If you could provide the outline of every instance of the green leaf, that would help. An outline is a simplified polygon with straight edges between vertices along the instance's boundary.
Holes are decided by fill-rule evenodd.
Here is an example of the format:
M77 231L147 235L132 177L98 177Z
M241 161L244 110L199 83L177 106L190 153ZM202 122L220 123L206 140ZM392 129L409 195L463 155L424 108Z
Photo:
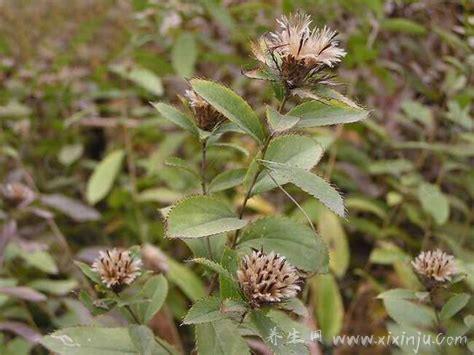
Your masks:
M189 299L195 301L206 296L206 292L201 280L192 270L171 258L167 258L169 269L167 275L168 280L178 286Z
M377 296L378 299L387 299L391 298L398 299L417 299L415 291L406 289L396 288L398 289L393 289L386 291L382 293Z
M441 321L447 320L451 318L466 306L469 301L471 296L465 293L461 293L453 296L445 303L440 312L439 316Z
M143 325L131 325L129 328L129 334L131 339L137 350L137 354L144 355L178 355L179 353L170 345L163 340L155 336L151 330L147 327Z
M92 270L90 266L82 262L78 261L74 261L74 264L78 267L79 267L82 273L88 278L95 283L100 284L101 284L101 281L99 276L96 272Z
M243 183L247 170L243 168L234 169L225 171L217 175L210 183L208 188L209 192L213 193L221 191L232 188L239 185Z
M191 33L187 32L182 32L179 36L174 43L171 53L171 57L173 68L175 69L176 73L185 78L191 77L193 73L196 60L198 55L196 42L194 37Z
M196 238L218 234L242 228L247 224L247 221L238 218L225 202L215 198L207 196L193 196L179 202L172 208L167 217L166 223L167 227L167 236L171 238Z
M232 149L242 154L246 157L247 157L250 155L249 151L245 148L244 148L239 145L231 143L227 143L217 142L218 143L213 143L209 145L209 147L228 148Z
M270 169L270 174L275 177L276 182L280 179L289 181L314 197L324 204L327 207L341 217L345 217L345 209L342 197L341 196L334 187L333 187L321 177L303 169L285 164L277 163L270 161L262 161L265 166Z
M200 2L206 10L216 22L225 28L232 34L236 25L234 19L230 14L227 8L221 1L215 0L200 0Z
M419 24L410 20L403 18L388 18L381 21L380 25L383 30L394 32L399 32L413 34L418 35L422 35L427 32L426 28Z
M470 330L474 329L474 315L471 314L464 317L464 323L468 328Z
M190 248L194 257L203 257L212 260L220 260L226 243L227 242L227 238L225 234L219 234L211 236L204 238L194 238L182 239L185 244ZM209 241L211 252L209 255L209 248L208 241Z
M94 208L89 206L78 200L72 199L64 195L55 193L56 194L42 194L40 198L43 204L56 209L74 220L78 222L83 222L99 220L101 216L99 212Z
M144 285L139 294L139 298L146 301L145 303L134 305L132 307L143 323L146 324L151 320L156 313L160 310L164 303L168 292L168 285L167 281L163 275L158 275L150 278Z
M93 316L96 316L108 312L109 310L108 304L104 302L100 304L100 308L98 305L94 304L94 301L87 291L83 290L82 289L79 293L78 299L82 304L84 306L90 311ZM115 306L115 304L111 304L111 306Z
M200 179L200 175L199 174L193 166L186 161L180 158L176 157L170 157L165 161L165 165L172 167L178 168L188 172L198 179Z
M86 198L89 203L94 204L100 201L108 194L112 187L113 183L119 172L124 156L124 150L118 150L111 153L96 166L92 175L87 183Z
M402 250L397 246L391 243L381 243L381 247L374 248L371 253L369 259L373 264L390 265L399 262L405 262L410 259L410 256L408 255Z
M268 123L273 133L279 133L287 131L294 127L300 120L300 118L295 116L287 115L283 115L281 114L273 108L269 106L267 106L266 114Z
M449 216L449 202L445 195L441 191L437 185L427 183L423 183L418 187L417 194L419 199L424 210L432 216L435 221L438 225L443 225L448 220Z
M219 298L215 297L208 297L203 299L199 300L192 306L183 320L183 324L197 324L215 321L226 318L226 315L221 312L221 302Z
M161 80L155 73L148 69L141 67L137 65L122 65L118 64L110 67L111 71L123 78L129 80L154 95L159 96L163 95L163 86Z
M78 283L76 279L60 280L40 279L36 279L36 280L28 284L28 286L37 290L45 292L51 294L60 296L62 295L66 295L76 288L78 287Z
M250 354L247 344L239 334L239 330L236 325L229 320L225 319L199 324L197 324L195 329L196 335L196 341L199 355L241 355Z
M277 217L266 217L251 224L245 228L239 240L238 248L239 254L247 254L251 252L251 248L259 249L262 247L265 252L274 251L286 257L291 264L303 270L310 272L323 272L327 271L328 263L328 251L326 246L320 237L313 232L310 228L304 225L287 218Z
M59 354L72 355L108 355L131 354L139 354L131 338L127 328L114 328L92 327L81 326L62 329L44 337L40 343L51 351Z
M189 117L174 107L170 105L163 103L151 103L154 108L166 119L193 134L194 136L199 137L199 132L197 127L194 121Z
M221 299L243 300L239 287L235 280L231 280L227 277L220 275L219 278L220 291L220 295ZM236 275L239 263L237 252L233 249L225 248L222 256L221 265L232 275Z
M433 124L433 114L429 108L416 101L407 100L402 103L401 107L406 115L413 120L417 121L427 127L431 127Z
M318 229L321 236L328 246L329 250L329 264L330 268L338 277L342 277L345 273L349 265L350 251L347 239L347 236L338 216L325 208L321 212L318 219Z
M27 252L21 252L19 256L30 266L37 268L37 269L49 274L57 274L59 270L55 261L51 255L47 251L43 251L39 251Z
M318 101L307 101L295 107L287 113L290 116L299 117L300 119L296 126L302 128L315 127L338 124L356 122L367 118L368 112L362 109L353 107L337 101L331 101L331 103L325 103Z
M269 318L283 331L286 336L283 341L290 344L293 338L293 342L297 339L304 340L307 344L312 341L315 342L314 335L311 330L302 320L297 318L295 319L289 314L281 310L276 309L272 306L265 315ZM307 353L308 349L301 343L301 349L302 353ZM281 304L277 305L280 306Z
M345 199L345 204L348 210L352 211L353 210L368 212L372 213L378 217L382 220L387 217L387 212L385 208L385 204L380 202L379 200L374 199L362 196L352 196Z
M265 130L258 117L248 104L248 103L230 89L224 86L214 82L198 79L194 79L190 81L193 89L216 109L250 135L258 141L263 142L266 136Z
M293 298L286 300L278 304L278 308L286 310L291 312L297 315L302 317L306 317L308 315L308 311L305 305L300 299L296 298Z
M58 159L60 163L66 166L68 166L72 164L76 161L81 157L83 153L84 147L82 144L74 144L70 145L66 145L62 147L58 155Z
M32 289L28 287L22 286L0 286L0 298L5 300L5 297L11 297L32 302L42 302L47 300L47 297L43 294Z
M403 173L409 172L415 170L412 162L408 160L404 159L395 159L393 160L379 160L373 163L368 166L368 170L370 174L375 175L385 174L400 175Z
M261 310L253 310L250 315L251 324L255 327L260 337L275 355L298 355L309 354L308 349L303 343L290 343L287 338L288 336L288 332L275 322Z
M427 328L433 327L435 324L435 315L433 310L424 305L407 300L401 299L389 298L384 300L384 305L389 316L401 325L408 325L416 327Z
M343 325L344 309L341 295L335 278L330 274L323 275L317 275L310 280L310 285L311 289L314 293L316 303L315 314L317 320L323 336L326 341L332 341L333 336L338 335L341 330Z
M169 205L170 204L175 202L183 198L183 195L179 192L169 189L162 187L152 188L144 190L139 193L137 198L139 202L157 202Z
M191 262L197 263L204 266L209 269L228 279L229 280L233 280L232 276L224 267L217 263L205 258L193 258L195 259L191 259Z
M274 162L281 163L301 168L305 170L310 170L318 163L323 153L323 149L316 141L309 137L296 135L285 135L273 139L269 145L265 155L264 159ZM272 189L276 187L275 184L267 174L261 174L256 183L252 191L252 194L258 194ZM280 176L274 176L275 180L282 186L290 181Z

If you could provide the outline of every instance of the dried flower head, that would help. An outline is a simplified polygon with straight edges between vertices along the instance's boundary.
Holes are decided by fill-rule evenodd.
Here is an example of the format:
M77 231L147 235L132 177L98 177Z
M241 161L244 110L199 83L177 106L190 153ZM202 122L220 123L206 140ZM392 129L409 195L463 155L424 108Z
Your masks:
M92 269L99 274L103 283L109 288L116 292L120 291L124 286L130 284L139 276L142 263L140 259L134 258L128 250L121 250L114 248L115 249L104 251L100 251L99 256L92 265Z
M251 254L244 256L241 262L237 275L238 281L242 290L252 307L257 308L265 304L280 302L289 298L295 297L301 289L300 282L301 279L297 269L286 261L285 257L273 252L266 254L261 250L254 250Z
M332 68L339 63L346 53L343 49L339 47L339 43L336 39L338 33L327 28L311 28L311 20L309 15L299 12L288 17L283 16L277 20L278 26L277 30L261 37L259 41L251 46L255 58L277 73L288 89L292 89L317 83L324 83L329 84L332 77L326 70Z
M454 257L443 252L439 248L438 250L421 252L415 259L412 264L416 272L423 277L431 281L442 282L450 281L452 277L458 273L458 270L456 266Z
M159 273L168 273L169 267L167 257L160 249L150 244L145 244L141 250L141 254L144 267L149 270Z
M25 185L19 182L14 182L10 183L7 183L1 186L0 185L0 190L5 199L19 207L24 207L28 205L35 200L36 196L35 192Z
M191 107L193 111L198 127L206 131L212 131L218 124L222 122L225 118L221 113L216 110L206 101L193 90L186 90L185 96L186 96Z

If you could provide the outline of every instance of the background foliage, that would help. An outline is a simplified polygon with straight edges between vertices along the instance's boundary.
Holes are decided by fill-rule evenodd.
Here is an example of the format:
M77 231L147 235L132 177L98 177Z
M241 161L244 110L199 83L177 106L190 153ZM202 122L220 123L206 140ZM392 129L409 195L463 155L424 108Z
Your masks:
M473 242L474 238L474 124L471 113L473 66L473 18L468 16L469 1L384 1L380 0L294 1L162 1L8 0L0 2L0 178L3 182L21 180L37 191L38 198L30 208L15 214L16 226L5 222L11 208L4 201L0 208L2 227L0 246L0 329L4 331L0 353L28 353L40 336L61 327L96 322L77 299L79 285L85 281L71 259L90 262L95 250L107 247L153 243L168 255L166 278L170 288L164 307L152 321L151 328L176 347L191 351L194 337L190 326L179 326L191 302L204 296L210 273L202 264L182 262L204 247L164 237L165 228L158 211L201 189L195 174L200 161L199 144L168 121L149 104L153 100L177 105L193 76L222 82L246 99L261 117L265 115L266 104L272 104L272 89L263 82L246 79L240 71L253 63L249 56L249 40L273 27L275 16L301 8L311 13L316 23L337 29L348 53L339 70L341 90L371 112L370 119L347 125L308 128L311 136L326 150L316 171L337 186L345 198L347 218L341 218L297 188L288 187L316 225L330 252L330 273L312 278L302 297L309 310L308 323L322 329L326 340L337 334L384 334L415 326L403 314L421 285L407 262L422 249L441 247L455 255L468 278L455 285L455 292L470 294L474 286ZM208 150L208 177L214 177L224 170L234 169L232 179L213 179L209 188L224 195L232 206L242 202L243 191L226 190L227 184L244 180L243 170L258 147L251 138L232 137ZM306 224L305 217L282 193L275 189L249 200L252 218L282 214ZM205 323L195 331L228 339L234 327L224 319L219 324ZM472 326L472 303L454 321L458 329ZM123 340L125 349L129 344L119 330L112 329L104 337ZM414 293L401 295L381 293L394 288L410 289ZM132 334L146 338L146 328L136 328ZM242 237L251 246L251 231ZM113 325L113 320L104 315L101 321ZM333 348L326 342L322 350ZM340 346L338 352L351 351Z

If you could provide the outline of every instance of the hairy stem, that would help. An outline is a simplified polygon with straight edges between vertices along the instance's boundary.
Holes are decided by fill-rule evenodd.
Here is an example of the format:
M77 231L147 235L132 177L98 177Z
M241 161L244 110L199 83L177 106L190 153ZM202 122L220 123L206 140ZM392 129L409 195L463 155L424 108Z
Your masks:
M137 202L138 198L137 181L137 171L135 163L133 148L131 139L129 131L127 126L123 124L123 135L124 143L126 154L126 160L128 173L130 181L132 202L133 202L133 209L138 229L140 240L143 243L147 241L148 239L145 229L142 227L145 225L143 216Z
M240 220L243 217L247 203L251 196L254 186L263 170L261 166L259 166L258 170L252 180L243 201L242 205L240 209L239 216ZM271 141L275 134L271 133L265 142L261 151L261 158L264 159L266 152ZM238 239L241 230L239 228L235 233L230 243L230 249L234 249L237 244ZM280 104L277 112L282 112L290 95L286 94Z
M201 183L202 193L203 195L207 195L207 183L206 176L207 156L207 141L208 140L204 139L201 144L201 149L202 155L200 172L201 178Z
M133 311L129 305L125 305L124 307L128 312L131 316L136 324L141 324L141 323L138 318Z
M205 195L208 193L207 188L206 169L207 165L207 139L204 139L201 144L201 152L202 154L200 171L201 181L202 194ZM210 238L211 237L208 236L204 237L208 254L210 259L213 259L213 255L211 245Z
M263 170L261 166L259 166L258 170L254 176L250 184L240 209L239 216L239 220L243 217L247 203L251 196L253 188ZM273 137L272 133L267 139L261 151L262 158L264 158L267 149ZM235 233L230 243L230 249L234 249L237 243L238 238L240 234L240 228Z

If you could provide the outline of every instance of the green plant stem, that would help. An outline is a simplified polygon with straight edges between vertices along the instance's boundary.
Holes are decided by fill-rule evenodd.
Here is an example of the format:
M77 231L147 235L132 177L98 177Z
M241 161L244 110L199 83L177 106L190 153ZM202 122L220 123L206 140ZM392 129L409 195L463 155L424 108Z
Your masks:
M125 305L124 307L129 313L133 319L136 324L141 324L141 323L138 318L133 311L129 305Z
M130 180L132 201L133 203L133 209L137 223L139 233L140 241L143 243L147 242L148 238L145 231L145 230L141 227L145 225L143 216L137 202L138 198L137 183L137 177L135 161L133 151L133 147L127 125L123 125L123 130L124 144L126 152L126 159L129 176Z
M207 188L206 169L207 165L207 139L203 139L201 145L201 152L202 154L200 171L201 181L202 194L205 195L208 193ZM210 238L211 237L207 236L205 237L204 237L208 254L210 259L213 259L213 254L211 245Z
M289 96L290 95L286 94L280 104L279 109L278 107L278 112L280 113L282 112L287 101L289 97Z
M207 156L207 139L204 139L201 144L202 159L201 160L201 167L200 171L201 179L202 194L207 196L207 183L206 176Z
M438 290L436 286L432 287L428 288L429 295L429 299L430 303L433 308L435 316L437 331L443 333L445 332L442 326L441 321L439 315L440 308L436 302L434 296L435 292Z
M252 180L243 201L239 214L239 220L243 217L247 203L251 196L254 186L263 170L260 164L258 170ZM266 140L261 151L261 158L264 159L267 150L271 141L275 134L271 133ZM230 249L234 249L237 244L238 239L241 230L239 228L235 233L230 243ZM286 94L280 104L278 111L281 114L290 95Z
M243 201L239 214L239 220L243 217L247 203L251 196L253 188L263 170L261 166L259 166L258 170L255 174L251 182ZM266 152L271 141L273 137L273 134L270 134L267 139L261 151L262 158L264 158ZM230 249L234 249L237 243L238 238L241 230L239 228L234 235L230 243Z

